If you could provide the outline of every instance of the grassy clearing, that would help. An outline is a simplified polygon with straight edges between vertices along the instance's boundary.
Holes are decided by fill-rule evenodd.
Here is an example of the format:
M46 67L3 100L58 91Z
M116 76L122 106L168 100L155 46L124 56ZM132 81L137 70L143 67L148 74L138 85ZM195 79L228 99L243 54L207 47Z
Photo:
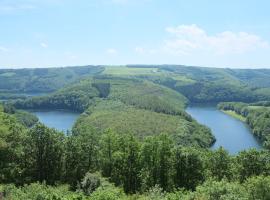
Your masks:
M103 74L112 75L142 75L153 74L158 73L158 69L156 68L131 68L124 66L106 66L105 71L104 69Z
M270 107L262 106L248 106L249 109L254 110L270 110Z
M229 115L241 121L245 122L246 120L246 118L241 115L237 114L235 111L227 110L226 111L224 110L221 111L224 112L224 113Z
M12 72L11 72L8 72L0 74L0 76L5 77L11 77L17 74Z

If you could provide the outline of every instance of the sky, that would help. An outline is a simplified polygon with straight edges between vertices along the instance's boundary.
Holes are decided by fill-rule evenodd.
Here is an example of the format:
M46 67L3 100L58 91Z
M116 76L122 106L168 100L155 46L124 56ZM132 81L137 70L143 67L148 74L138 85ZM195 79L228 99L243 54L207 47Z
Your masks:
M213 67L246 68L270 68L270 1L266 0L153 0L13 0L0 0L0 68L52 67L84 65L113 65L136 64L176 64Z

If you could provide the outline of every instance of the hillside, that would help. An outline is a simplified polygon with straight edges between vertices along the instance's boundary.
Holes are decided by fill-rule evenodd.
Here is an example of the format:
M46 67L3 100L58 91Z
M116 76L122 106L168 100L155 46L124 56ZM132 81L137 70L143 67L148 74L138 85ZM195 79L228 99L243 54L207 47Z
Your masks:
M0 69L0 95L4 96L8 94L10 95L15 93L20 94L24 94L47 93L52 92L57 90L70 83L72 83L84 77L97 74L103 71L105 69L100 66L84 66L80 67L66 67L52 68L18 69Z
M39 97L35 97L25 100L18 100L13 104L18 108L37 109L69 109L84 112L76 124L73 132L81 133L84 129L89 130L93 127L101 133L108 129L111 129L119 133L131 133L139 138L144 138L150 135L157 135L161 133L167 133L174 137L178 144L187 145L193 145L203 147L209 147L214 141L214 137L211 135L210 130L196 123L189 115L185 113L184 109L187 103L187 99L182 95L175 91L155 83L134 78L127 78L102 76L83 80L78 83L70 85L56 92L46 96Z
M230 69L199 67L176 65L128 65L126 66L93 66L58 68L28 69L14 69L10 70L4 69L0 70L0 97L5 98L18 98L18 94L33 93L46 93L55 91L69 84L88 76L97 77L104 77L133 78L150 81L159 84L163 85L177 91L185 96L192 102L204 102L237 101L252 102L270 99L270 70L266 69Z
M134 106L130 106L125 104L120 101L105 100L101 100L94 105L89 107L85 113L80 116L73 129L73 132L79 134L88 131L92 128L101 133L109 129L120 134L132 134L138 138L143 139L149 136L158 135L162 133L166 133L172 137L177 145L204 147L209 147L214 142L214 138L211 134L210 130L204 126L200 125L195 121L191 119L187 114L186 116L180 115L172 115L163 113L159 113L149 110L143 109L139 109Z
M181 66L159 65L142 66L144 65L134 65L130 66L114 66L92 67L70 68L65 69L76 73L76 70L83 71L74 83L67 82L66 85L47 95L39 97L34 97L15 101L14 104L17 108L37 109L67 109L84 113L77 122L74 130L81 131L82 127L95 128L102 132L109 128L122 133L131 133L140 138L165 132L173 136L176 140L178 144L194 144L203 147L209 146L213 143L214 139L209 130L198 125L184 110L188 103L195 103L231 101L254 102L260 100L268 100L270 96L265 90L269 90L268 85L267 73L261 76L261 70L237 70ZM254 81L257 85L248 84L246 77L254 75Z

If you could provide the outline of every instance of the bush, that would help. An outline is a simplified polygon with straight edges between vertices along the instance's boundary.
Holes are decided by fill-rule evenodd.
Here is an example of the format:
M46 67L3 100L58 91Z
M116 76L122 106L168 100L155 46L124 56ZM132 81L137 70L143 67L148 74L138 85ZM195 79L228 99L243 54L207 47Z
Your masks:
M88 171L80 184L79 188L85 193L83 194L89 195L95 191L100 185L101 187L101 178L100 174L96 173L89 173Z

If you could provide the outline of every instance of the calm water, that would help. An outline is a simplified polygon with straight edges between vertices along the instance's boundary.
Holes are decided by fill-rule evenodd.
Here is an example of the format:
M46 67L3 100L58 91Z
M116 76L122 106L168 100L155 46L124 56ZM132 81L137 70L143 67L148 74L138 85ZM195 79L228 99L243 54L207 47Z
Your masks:
M41 110L43 111L30 111L34 114L39 118L40 122L44 123L47 126L52 128L56 128L57 130L66 132L67 130L71 130L72 127L76 120L80 114L74 112L61 110L51 111L45 111Z
M222 146L232 154L234 154L242 150L252 148L256 148L260 150L261 146L254 136L252 135L251 131L246 124L230 116L225 114L214 107L210 106L192 106L187 108L187 112L200 123L205 125L209 127L212 131L216 138L216 141L212 148L215 149Z

